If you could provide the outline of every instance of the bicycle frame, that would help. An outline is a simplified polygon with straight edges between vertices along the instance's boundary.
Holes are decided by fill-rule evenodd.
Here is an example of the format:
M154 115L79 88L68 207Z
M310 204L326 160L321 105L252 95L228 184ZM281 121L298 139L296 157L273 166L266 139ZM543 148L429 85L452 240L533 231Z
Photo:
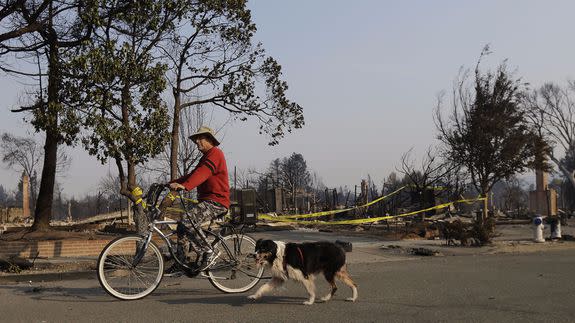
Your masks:
M149 220L146 230L139 235L131 234L111 240L102 251L98 259L98 279L101 285L111 296L124 300L140 299L152 293L160 284L165 274L166 259L171 255L173 260L174 273L182 272L186 276L190 278L198 276L207 278L216 289L226 293L238 293L245 292L257 285L262 277L264 268L256 264L253 249L256 241L243 231L249 226L223 222L219 228L211 229L216 217L212 218L206 229L194 216L194 210L188 211L184 200L184 213L173 220L165 217L164 208L157 204L159 197L168 187L164 184L151 184L146 199L145 214ZM174 233L182 240L182 235L190 238L189 252L182 253L180 242L176 243ZM210 258L199 258L208 256L202 252L210 247L213 252ZM209 259L207 267L196 265L200 260ZM166 246L161 246L162 239Z
M187 270L192 271L196 270L192 268L183 261L179 259L175 251L170 237L177 233L170 228L171 232L168 234L164 234L158 227L165 226L169 228L170 225L176 225L181 221L173 220L158 220L154 219L149 225L148 230L148 234L145 238L145 242L137 253L132 263L134 267L140 262L153 236L154 232L158 234L165 242L172 257L178 264ZM212 223L211 223L207 230L202 230L200 226L190 215L186 206L186 203L182 202L184 213L191 225L191 229L199 233L200 229L206 235L210 235L214 237L214 242L223 241L223 237L221 234L213 232L210 227ZM231 262L226 266L234 266L237 264L237 260L235 256L235 252L230 250L226 243L222 243L226 252L230 257ZM239 233L236 232L233 226L229 225L225 228L231 229L232 233L239 237L244 234L242 228ZM179 193L180 200L185 201L181 190ZM242 245L234 247L239 249ZM154 205L155 210L160 211L155 207ZM212 245L208 244L211 249ZM161 216L161 212L157 214ZM243 240L239 239L240 243Z
M158 234L163 240L167 246L171 256L179 265L190 271L194 271L194 269L192 268L179 258L176 253L170 237L177 233L175 231L170 229L171 233L165 234L160 230L159 226L165 225L165 226L169 227L169 225L177 225L179 221L173 220L154 220L149 226L148 234L145 238L145 242L142 246L138 254L134 259L132 265L135 266L139 263L152 238L154 233ZM230 256L230 263L226 265L232 267L237 264L237 260L235 257L235 252L229 249L228 244L222 243L226 253ZM202 230L205 234L213 236L215 242L219 241L223 241L223 236L210 230ZM243 232L238 233L233 231L233 234L238 236L243 235ZM241 246L236 246L236 248L241 248ZM237 239L241 242L243 240ZM230 227L234 231L233 227Z

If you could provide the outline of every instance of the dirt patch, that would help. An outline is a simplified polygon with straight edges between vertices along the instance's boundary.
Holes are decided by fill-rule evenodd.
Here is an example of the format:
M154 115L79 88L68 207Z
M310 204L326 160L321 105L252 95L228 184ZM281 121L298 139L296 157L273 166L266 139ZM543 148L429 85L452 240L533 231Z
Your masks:
M315 225L299 225L296 223L289 223L295 228L315 230L321 232L336 233L348 236L356 236L367 237L383 241L393 241L413 238L414 239L425 239L416 233L410 234L411 232L404 229L399 230L391 229L384 225L373 225L369 226L365 225L323 225L319 224ZM406 238L407 234L410 236Z
M407 234L405 234L402 238L402 240L422 240L425 238L423 238L418 234L411 232Z
M35 263L32 267L27 269L21 268L17 271L0 271L0 277L5 276L9 276L20 275L24 276L29 275L42 274L63 273L85 271L89 271L96 270L96 261L74 261L72 262L68 262L52 263L48 262L40 263Z
M559 240L557 241L547 241L543 243L538 243L530 241L500 241L493 244L493 248L491 253L526 253L546 251L553 250L560 250L575 249L575 243L572 241Z

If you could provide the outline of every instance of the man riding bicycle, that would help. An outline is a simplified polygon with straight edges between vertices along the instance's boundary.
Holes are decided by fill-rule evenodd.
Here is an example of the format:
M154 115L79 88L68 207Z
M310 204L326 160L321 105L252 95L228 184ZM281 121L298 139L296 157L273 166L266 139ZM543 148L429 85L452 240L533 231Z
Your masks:
M188 212L199 224L225 214L230 207L230 195L228 171L224 154L218 147L220 143L216 138L212 129L202 126L198 131L189 137L196 145L198 149L203 155L192 172L168 183L172 191L185 189L189 191L197 187L198 203ZM213 252L208 243L205 236L201 230L187 230L183 227L178 227L178 252L189 258L190 243L194 244L198 252L202 255L200 263L196 265L196 270L202 271L207 268L214 257ZM173 192L169 192L168 198L173 199L177 195ZM190 226L189 221L181 225ZM186 220L182 218L182 222Z

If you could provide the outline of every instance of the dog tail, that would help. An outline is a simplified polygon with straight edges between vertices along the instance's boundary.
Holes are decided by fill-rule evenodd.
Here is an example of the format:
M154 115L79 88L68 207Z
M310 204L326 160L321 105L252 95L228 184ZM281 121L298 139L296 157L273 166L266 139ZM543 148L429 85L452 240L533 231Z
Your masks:
M338 240L337 241L336 239L335 244L339 246L346 252L351 252L352 250L352 243L350 242Z

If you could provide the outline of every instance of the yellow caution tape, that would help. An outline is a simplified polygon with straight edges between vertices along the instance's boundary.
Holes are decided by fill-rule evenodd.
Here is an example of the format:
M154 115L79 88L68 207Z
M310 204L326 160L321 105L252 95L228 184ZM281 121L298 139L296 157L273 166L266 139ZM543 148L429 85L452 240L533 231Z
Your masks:
M139 187L137 187L133 189L131 193L134 197L138 197L143 195L143 190Z
M293 221L289 219L274 217L264 214L258 216L258 218L268 220L280 222L294 222L300 224L323 224L330 225L353 224L360 224L380 221L389 219L409 216L428 211L436 209L442 209L450 206L457 203L464 203L480 201L485 199L485 197L481 198L471 199L464 199L452 202L450 202L424 209L397 215L387 216L372 218L357 219L336 221Z
M142 199L143 191L140 187L136 186L131 192L132 196L138 199L135 202L136 205L142 203L142 206L145 210L147 207L146 202Z
M389 197L398 193L407 187L405 186L403 186L395 191L379 198L372 201L364 205L356 207L359 208L366 207L379 202Z
M169 192L166 196L169 200L173 201L177 198L179 197L177 195L173 195L172 192Z
M403 186L395 191L386 195L376 199L366 204L359 206L338 210L325 211L308 214L292 215L275 217L277 218L286 219L290 219L311 218L318 217L346 212L352 210L367 207L379 202L398 193L407 187Z
M147 206L146 202L140 197L143 195L143 189L139 187L135 187L131 192L132 195L137 199L135 203L137 205L141 203L144 209L148 207ZM173 192L170 192L165 196L172 201L180 197L171 193ZM199 201L193 199L183 198L183 199L192 203L197 204L198 202ZM173 211L185 212L182 210L174 208L169 208Z
M481 194L479 194L476 199L464 200L466 199L458 200L460 201L467 204L471 204L477 201L481 200L485 200L488 198L486 197L481 198ZM460 196L462 197L461 194ZM467 202L470 201L472 202Z
M329 215L336 214L344 212L355 209L356 208L347 208L345 209L335 210L318 212L309 214L305 214L286 216L280 216L277 218L287 219L285 220L292 219L308 218L319 217Z
M147 205L145 201L141 198L137 199L139 200L136 200L135 204L137 205L141 203L142 203L142 206L145 210L147 207Z

